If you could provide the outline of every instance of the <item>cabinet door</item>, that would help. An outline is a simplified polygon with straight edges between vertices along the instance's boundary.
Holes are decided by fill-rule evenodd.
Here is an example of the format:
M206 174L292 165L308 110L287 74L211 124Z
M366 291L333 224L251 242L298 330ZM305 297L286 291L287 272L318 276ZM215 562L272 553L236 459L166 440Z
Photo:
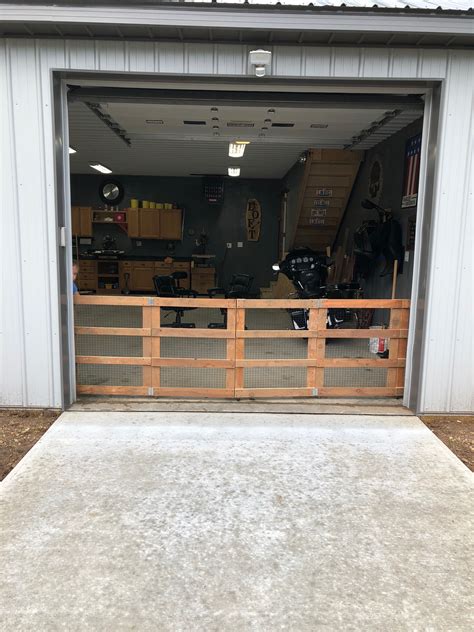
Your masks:
M132 263L127 261L120 261L119 266L120 286L121 290L127 289L130 291L134 290L133 283L132 267Z
M72 222L72 235L77 236L75 235L80 235L80 207L74 206L71 208Z
M192 289L196 291L200 294L207 294L207 290L215 286L215 270L212 268L208 268L200 269L198 268L193 270L192 275Z
M140 209L140 237L147 238L158 239L160 235L159 211L155 209Z
M80 236L92 236L92 211L91 207L80 207Z
M154 287L153 283L154 269L153 263L146 266L142 265L134 265L132 269L132 274L131 274L133 290L142 291L153 291Z
M160 210L160 233L161 239L178 240L182 240L182 211L179 209L173 209L169 210Z
M133 238L137 238L140 236L139 225L139 208L128 208L127 211L128 237Z

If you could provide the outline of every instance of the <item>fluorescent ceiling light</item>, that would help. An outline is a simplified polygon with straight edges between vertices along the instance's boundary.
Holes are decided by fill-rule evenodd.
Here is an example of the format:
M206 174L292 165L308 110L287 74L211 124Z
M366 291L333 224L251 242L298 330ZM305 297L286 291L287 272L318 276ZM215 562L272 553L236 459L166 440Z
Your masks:
M157 119L146 119L146 123L149 124L162 124L164 123L163 120Z
M77 153L77 149L76 151L73 147L69 146L69 154L73 154Z
M228 175L232 177L238 177L240 174L240 168L234 168L229 167L228 170Z
M104 174L108 174L112 173L112 170L99 163L94 163L96 164L90 164L89 166L94 169Z
M243 156L245 151L246 144L234 142L230 142L232 143L229 143L229 156L233 158L239 158Z

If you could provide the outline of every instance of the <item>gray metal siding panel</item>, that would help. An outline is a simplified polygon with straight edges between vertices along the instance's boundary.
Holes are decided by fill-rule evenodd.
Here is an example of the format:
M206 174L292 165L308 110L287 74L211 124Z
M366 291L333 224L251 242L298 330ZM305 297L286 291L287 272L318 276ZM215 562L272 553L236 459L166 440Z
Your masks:
M51 69L67 68L79 70L212 74L247 77L247 46L152 43L37 40L10 40L2 42L2 71L0 88L7 97L2 116L3 199L8 200L9 212L3 211L2 242L3 287L1 404L57 407L61 400L57 257L57 225L55 210ZM472 349L469 283L472 279L469 204L472 210L472 194L469 190L469 153L472 143L467 132L471 115L474 75L472 54L452 52L448 68L446 51L418 50L381 50L379 55L373 50L274 46L273 70L276 75L311 78L356 77L379 79L425 79L446 77L444 105L441 116L442 141L439 149L433 248L434 264L431 269L425 333L427 337L422 384L422 406L424 410L460 411L472 409Z
M473 383L472 291L472 178L474 67L474 59L472 55L453 52L450 56L446 81L443 87L440 140L437 153L438 171L434 202L434 221L430 271L428 280L425 352L423 360L423 371L421 408L425 411L468 411L473 409Z

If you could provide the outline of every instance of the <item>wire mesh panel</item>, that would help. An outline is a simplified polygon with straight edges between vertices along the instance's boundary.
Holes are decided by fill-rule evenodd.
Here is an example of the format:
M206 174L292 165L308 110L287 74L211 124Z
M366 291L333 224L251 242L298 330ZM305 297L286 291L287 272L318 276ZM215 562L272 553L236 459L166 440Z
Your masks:
M225 328L227 319L227 309L211 308L193 308L185 307L181 308L177 305L161 308L160 317L160 327L172 327L182 328L191 325L198 329L213 327Z
M253 389L263 388L266 389L277 389L300 388L306 387L307 371L306 367L252 367L250 368L244 368L244 388Z
M300 338L256 338L254 339L246 339L244 344L245 348L245 359L302 359L306 358L308 354L307 347L307 340Z
M135 336L89 335L76 335L75 342L77 356L103 356L142 357L145 355L144 350L144 338Z
M142 308L138 306L128 305L121 305L118 309L117 305L76 304L74 311L75 326L90 327L133 328L141 328L143 324Z
M151 313L146 298L130 297L80 296L75 298L76 368L78 393L144 395L148 393L151 385Z
M224 359L226 358L226 340L222 339L192 338L167 337L161 340L161 358L167 358Z
M136 387L142 386L143 382L143 366L121 365L77 364L77 385L83 385L100 386L123 387L131 386Z
M226 385L226 373L225 369L216 368L190 367L162 367L160 371L160 386L166 388L193 389L201 388L204 389L224 389ZM184 391L183 395L187 395Z
M283 309L268 308L256 309L249 308L245 310L245 325L247 330L289 330L293 328L292 322L289 310Z

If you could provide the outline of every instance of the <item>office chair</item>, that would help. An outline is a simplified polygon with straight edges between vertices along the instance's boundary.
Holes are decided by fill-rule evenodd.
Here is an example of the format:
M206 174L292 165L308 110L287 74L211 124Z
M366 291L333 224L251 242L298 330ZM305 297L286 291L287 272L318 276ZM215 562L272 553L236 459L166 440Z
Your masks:
M168 298L195 298L198 294L191 290L182 289L177 287L173 276L157 276L152 277L157 297ZM163 327L186 328L195 328L195 323L183 323L182 320L185 311L189 311L195 309L194 307L187 307L171 306L169 307L162 307L161 310L169 312L175 312L175 319L173 323L161 325Z
M227 289L218 287L209 289L208 294L210 298L214 298L217 295L222 295L226 298L248 298L253 280L254 277L246 274L237 273L233 275ZM207 328L227 328L227 309L221 308L221 313L223 316L223 322L219 323L209 323Z

